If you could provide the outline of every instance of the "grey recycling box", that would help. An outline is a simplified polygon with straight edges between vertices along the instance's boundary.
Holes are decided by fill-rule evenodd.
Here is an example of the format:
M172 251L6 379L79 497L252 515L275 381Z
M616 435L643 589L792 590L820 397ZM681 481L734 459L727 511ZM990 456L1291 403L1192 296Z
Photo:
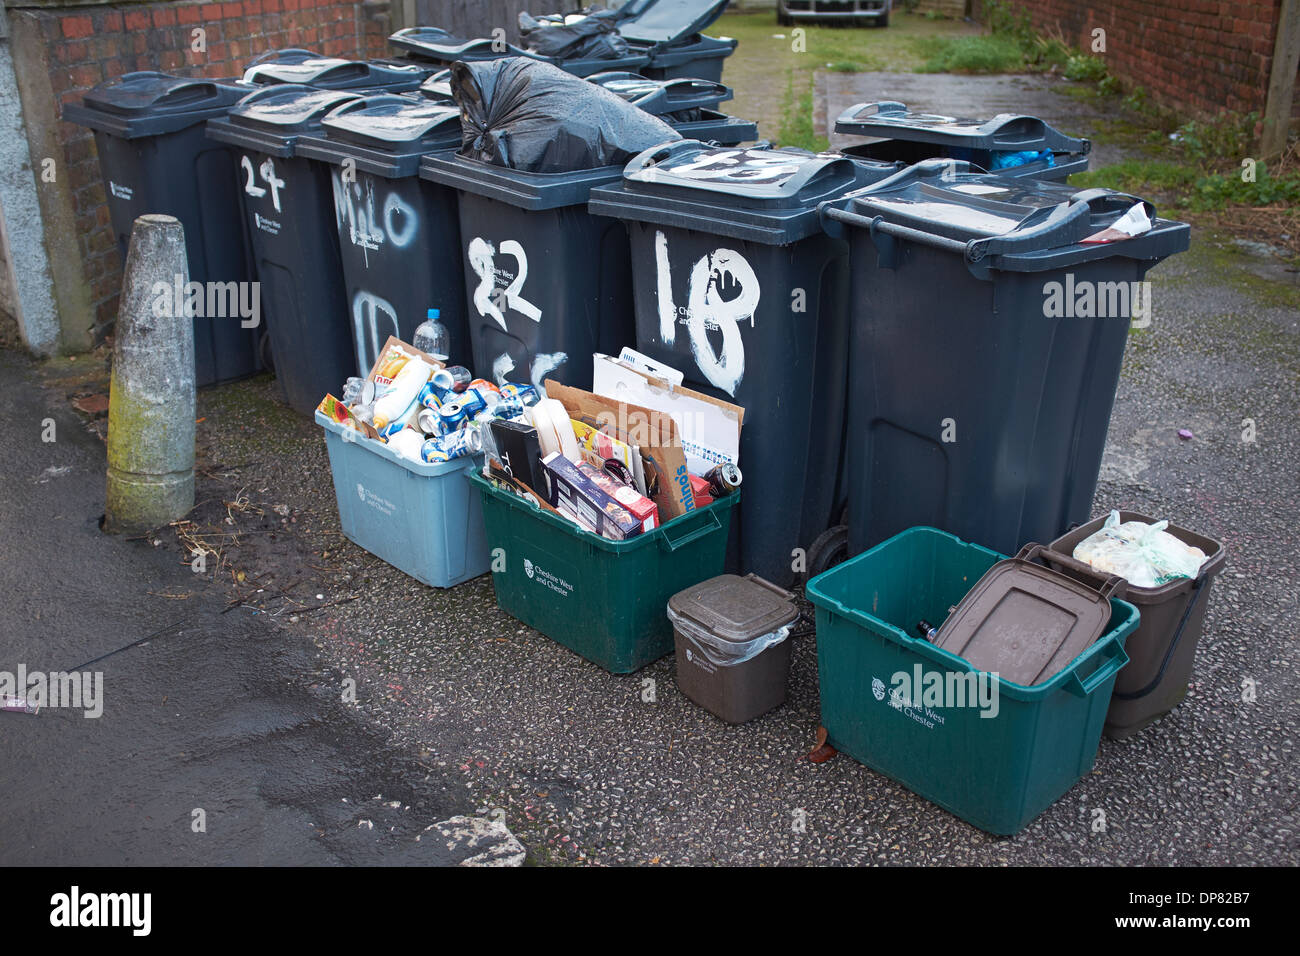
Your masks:
M251 305L253 270L237 196L235 153L229 146L206 139L203 125L212 117L221 116L250 89L232 81L198 80L149 71L129 73L99 85L85 95L82 103L65 106L62 118L93 130L112 229L124 263L134 220L145 213L176 216L184 228L190 281L205 284L203 314L194 316L195 380L199 386L240 378L258 371L258 342L265 329L263 314L257 327L244 327L243 304Z
M1050 541L1089 515L1130 323L1151 302L1141 280L1164 258L1188 248L1189 227L1156 217L1150 204L1107 189L1077 190L1058 184L979 173L957 160L926 160L822 209L828 231L847 233L851 247L852 303L848 392L849 551L855 554L911 526L933 526L1002 553L1016 553L1026 541ZM1120 242L1084 243L1140 204L1152 223L1150 231Z
M836 120L836 133L876 137L877 141L845 148L844 153L866 158L911 163L933 158L963 159L987 171L997 171L1009 175L1064 182L1070 174L1088 170L1091 141L1065 135L1035 116L1003 113L986 120L960 118L911 110L904 104L893 100L857 104L844 111ZM1043 154L1041 158L1026 162L1016 155L1028 152Z

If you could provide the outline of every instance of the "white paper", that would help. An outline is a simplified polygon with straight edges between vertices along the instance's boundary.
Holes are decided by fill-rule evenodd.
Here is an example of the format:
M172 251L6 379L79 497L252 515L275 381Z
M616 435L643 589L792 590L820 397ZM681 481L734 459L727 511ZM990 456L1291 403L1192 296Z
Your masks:
M663 380L674 386L681 386L684 381L684 374L679 370L665 364L660 363L633 349L625 346L618 357L619 361L649 375Z
M674 422L680 438L688 471L701 477L719 463L730 462L740 467L739 452L740 420L735 412L681 391L665 382L649 378L644 373L626 366L610 356L595 354L594 359L593 394L668 414Z

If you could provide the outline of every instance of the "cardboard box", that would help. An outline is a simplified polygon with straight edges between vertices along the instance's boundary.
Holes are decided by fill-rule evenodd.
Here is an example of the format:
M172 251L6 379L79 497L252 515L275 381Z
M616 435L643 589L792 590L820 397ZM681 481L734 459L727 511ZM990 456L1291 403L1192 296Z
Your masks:
M615 540L624 540L643 533L642 522L559 452L555 452L543 459L543 465L550 474L551 504L561 512L568 511L583 525L594 529L599 535Z
M635 489L617 481L600 469L585 461L578 464L579 470L641 522L642 532L652 530L658 526L658 510L653 501L637 492Z

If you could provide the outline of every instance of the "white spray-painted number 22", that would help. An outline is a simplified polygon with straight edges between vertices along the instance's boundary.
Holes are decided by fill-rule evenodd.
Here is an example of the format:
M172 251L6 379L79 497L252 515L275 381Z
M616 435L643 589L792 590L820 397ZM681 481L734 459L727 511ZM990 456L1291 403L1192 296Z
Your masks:
M515 258L517 265L515 278L494 301L492 294L495 284L495 259L496 251L491 243L477 236L468 244L467 255L471 267L480 280L473 294L473 301L481 317L489 316L498 323L503 331L509 331L502 307L513 309L535 322L541 322L542 312L520 294L527 277L528 261L523 247L516 240L507 240L501 244L500 253Z
M279 189L284 186L285 182L277 177L272 159L268 157L257 170L263 180L270 188L273 206L276 212L281 212ZM245 191L248 195L258 198L265 197L267 189L256 185L253 163L247 155L242 155L241 164L246 176Z
M760 286L752 267L739 252L719 247L693 264L689 280L686 316L692 354L699 370L711 384L733 396L744 374L744 346L739 327L741 322L748 320L752 327L760 296ZM667 238L663 231L657 231L655 241L660 337L665 345L672 346L676 338L677 307L674 301ZM716 351L706 335L709 328L718 328L722 337L721 348ZM723 300L724 290L732 297Z

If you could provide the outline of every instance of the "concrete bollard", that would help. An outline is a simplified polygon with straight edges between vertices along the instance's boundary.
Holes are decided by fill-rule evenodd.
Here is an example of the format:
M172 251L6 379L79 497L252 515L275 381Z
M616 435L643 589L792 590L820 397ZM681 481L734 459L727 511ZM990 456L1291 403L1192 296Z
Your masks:
M193 323L184 306L177 310L172 292L179 276L182 290L189 279L183 227L173 216L143 215L134 221L116 326L111 382L107 446L108 470L104 530L111 533L143 533L183 517L194 505L195 395Z

